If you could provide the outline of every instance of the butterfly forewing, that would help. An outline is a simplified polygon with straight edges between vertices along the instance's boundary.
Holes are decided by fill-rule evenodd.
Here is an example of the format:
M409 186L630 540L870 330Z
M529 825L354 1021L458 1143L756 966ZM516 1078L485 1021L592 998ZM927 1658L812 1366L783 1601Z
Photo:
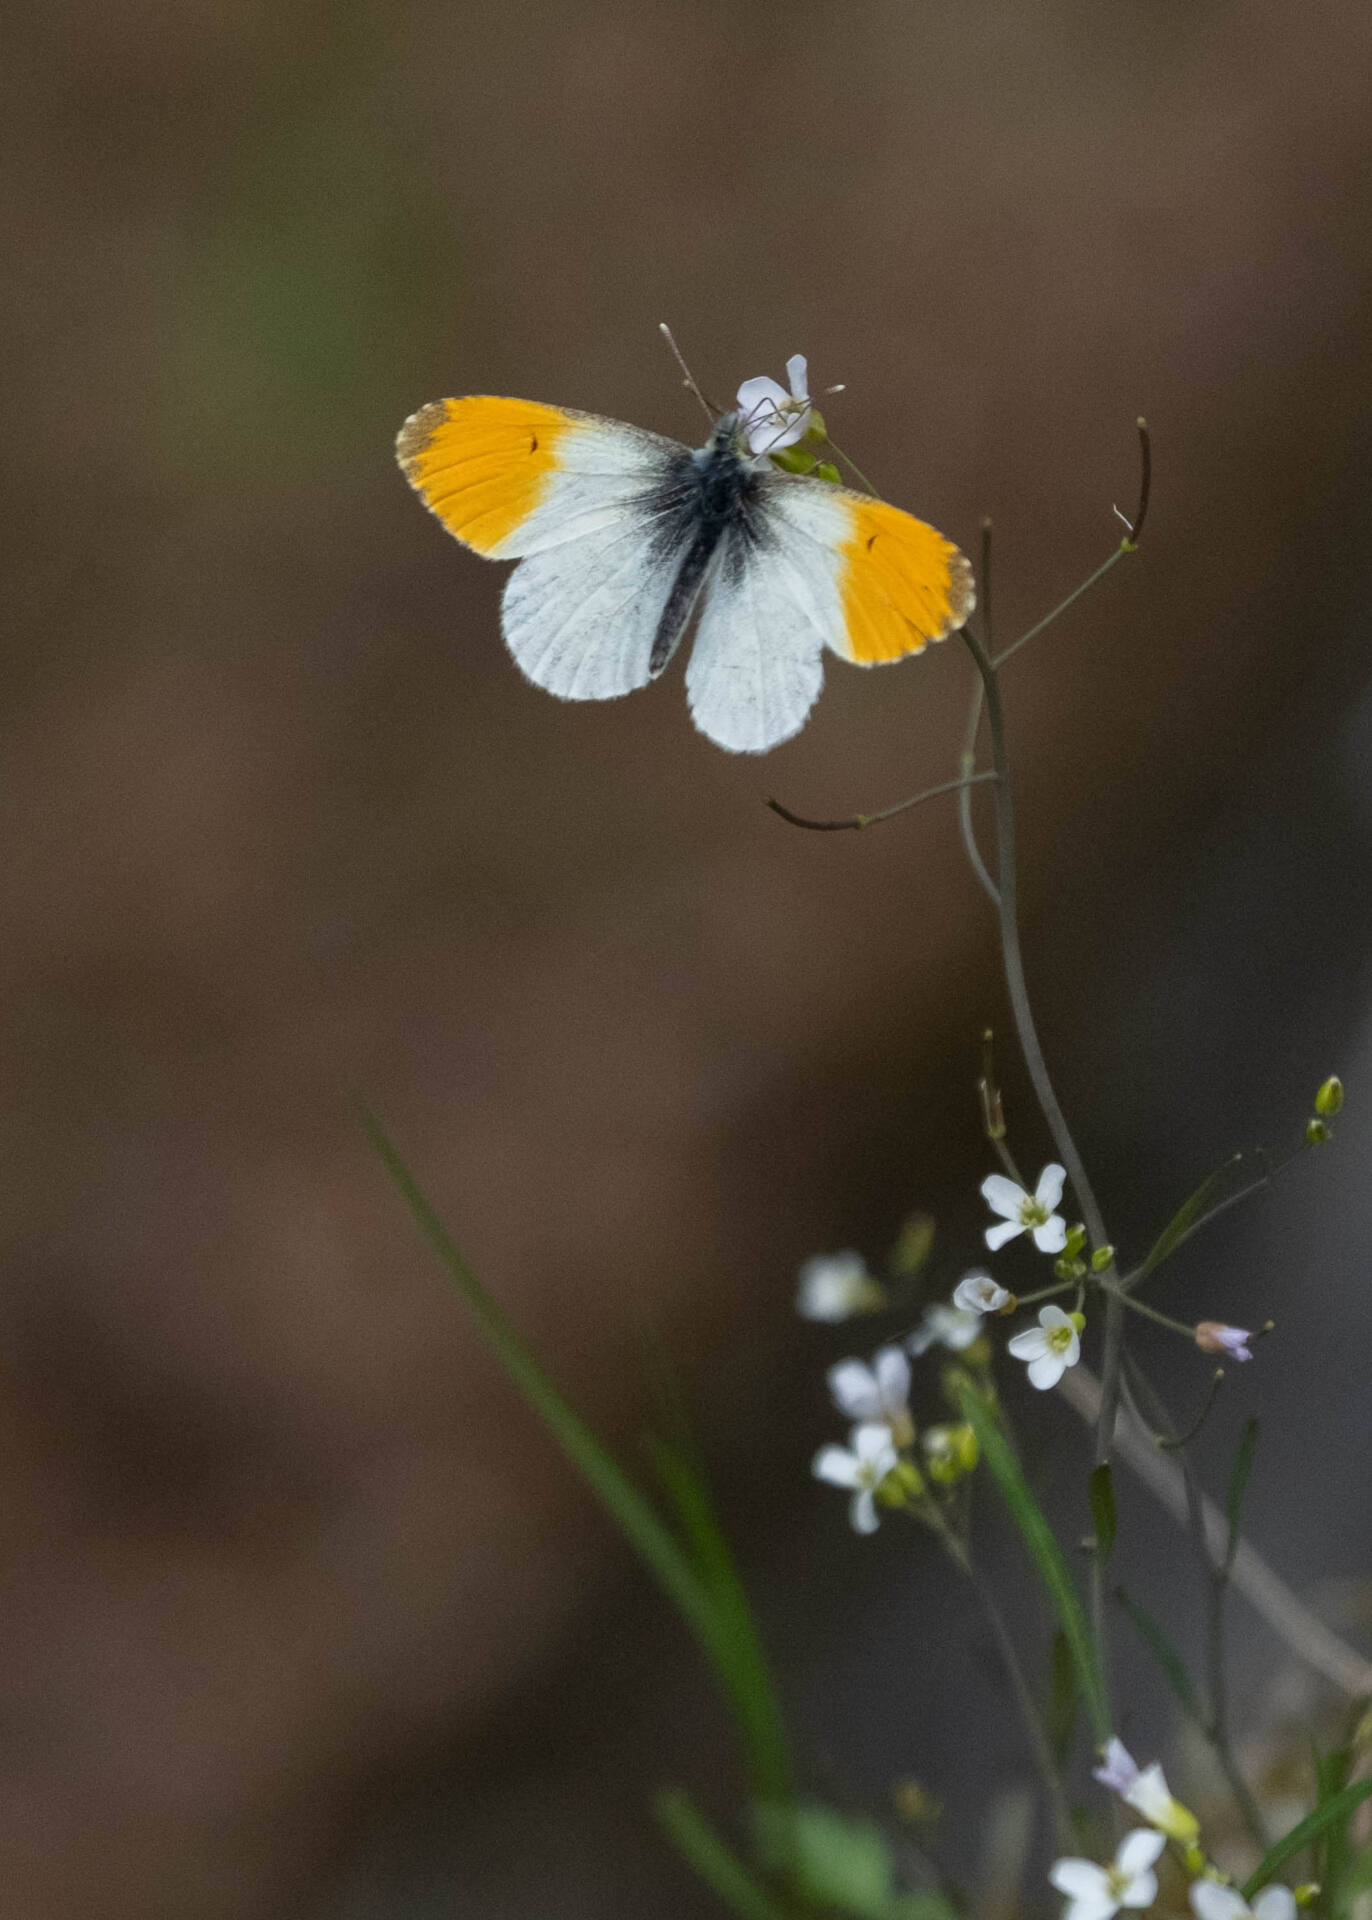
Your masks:
M565 699L604 699L639 688L651 678L654 647L691 535L679 506L691 452L674 441L599 416L511 399L479 396L436 403L412 417L400 434L397 453L408 478L450 533L489 557L521 559L506 587L502 608L503 635L519 667L533 682Z

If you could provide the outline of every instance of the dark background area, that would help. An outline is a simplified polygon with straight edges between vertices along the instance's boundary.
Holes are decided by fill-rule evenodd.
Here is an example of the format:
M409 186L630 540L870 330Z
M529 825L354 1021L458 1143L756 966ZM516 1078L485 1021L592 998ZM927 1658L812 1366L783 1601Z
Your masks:
M1299 1587L1366 1566L1367 1145L1355 1093L1367 1042L1369 413L1372 409L1371 26L1358 4L658 6L72 4L9 20L0 77L0 225L4 246L3 1120L0 1329L0 1869L14 1913L90 1920L712 1910L651 1830L651 1788L682 1777L727 1812L731 1750L692 1653L479 1345L365 1148L350 1099L374 1099L479 1270L595 1425L631 1454L645 1415L644 1325L675 1355L776 1655L808 1780L844 1804L883 1805L893 1775L916 1773L955 1804L949 1845L970 1860L986 1799L1020 1769L1019 1749L977 1633L929 1555L892 1532L858 1543L807 1461L832 1428L820 1374L850 1343L796 1323L796 1265L820 1247L884 1248L911 1204L937 1212L950 1261L980 1233L977 1033L1003 1021L991 921L940 803L864 836L802 836L764 811L767 793L819 814L879 806L954 771L970 670L951 645L886 673L833 669L808 729L764 762L725 757L690 729L678 673L629 701L569 708L521 683L497 637L500 571L461 553L415 505L390 454L400 420L440 394L492 390L589 408L691 439L700 428L654 330L669 318L703 385L720 393L804 350L836 436L885 491L975 552L982 514L994 519L996 624L1015 634L1109 552L1135 491L1134 415L1151 419L1158 479L1146 545L1005 673L1021 809L1029 966L1048 1050L1119 1244L1131 1251L1233 1147L1297 1138L1314 1085L1337 1065L1355 1090L1339 1143L1180 1259L1155 1296L1176 1312L1282 1324L1216 1420L1217 1455L1251 1405L1266 1416L1253 1531ZM1045 1483L1072 1470L1057 1404L1026 1409ZM1006 1069L1022 1158L1047 1157L1021 1082ZM1133 1550L1177 1550L1138 1497ZM1204 1370L1157 1350L1179 1402ZM1272 1658L1244 1626L1240 1674Z

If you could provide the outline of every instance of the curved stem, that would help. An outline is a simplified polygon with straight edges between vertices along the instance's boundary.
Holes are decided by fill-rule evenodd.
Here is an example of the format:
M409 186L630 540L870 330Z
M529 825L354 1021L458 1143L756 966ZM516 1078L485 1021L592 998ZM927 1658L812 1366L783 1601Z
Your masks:
M1077 1199L1093 1247L1110 1244L1095 1195L1052 1085L1032 1015L1024 973L1018 925L1015 826L1011 780L1004 744L1003 714L996 671L975 637L965 628L959 631L975 662L984 690L996 778L993 790L997 836L999 909L1003 963L1012 1011L1025 1060L1044 1117Z
M1062 1852L1070 1852L1075 1844L1070 1807L1037 1704L1021 1664L1013 1638L990 1587L965 1550L945 1529L940 1533L947 1553L969 1582L981 1606L1017 1704L1030 1744L1034 1760L1052 1811L1056 1844Z

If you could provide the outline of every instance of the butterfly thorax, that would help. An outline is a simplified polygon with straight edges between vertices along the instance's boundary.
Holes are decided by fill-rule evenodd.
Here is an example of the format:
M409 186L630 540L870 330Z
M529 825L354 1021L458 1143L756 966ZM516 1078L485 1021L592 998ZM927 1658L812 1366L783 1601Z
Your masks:
M717 421L704 448L680 456L658 486L649 505L658 526L654 544L664 559L670 554L676 568L675 579L656 631L649 672L660 673L680 642L702 590L715 567L738 570L761 534L760 502L764 481L751 454L737 414L726 414Z

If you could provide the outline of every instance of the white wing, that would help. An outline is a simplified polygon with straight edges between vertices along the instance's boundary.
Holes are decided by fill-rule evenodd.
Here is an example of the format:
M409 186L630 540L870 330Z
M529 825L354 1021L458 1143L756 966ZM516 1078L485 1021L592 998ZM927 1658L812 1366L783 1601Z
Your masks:
M840 558L833 541L843 529L826 491L779 482L769 486L758 542L751 545L740 533L727 534L709 582L686 680L691 713L696 726L719 746L734 752L764 752L800 731L823 685L823 646L834 645L844 632L838 585Z
M684 539L665 550L656 537L656 522L639 506L628 503L609 513L593 531L577 531L520 561L508 581L502 602L502 628L509 649L524 675L544 689L565 699L605 699L648 684L653 644L685 550Z

